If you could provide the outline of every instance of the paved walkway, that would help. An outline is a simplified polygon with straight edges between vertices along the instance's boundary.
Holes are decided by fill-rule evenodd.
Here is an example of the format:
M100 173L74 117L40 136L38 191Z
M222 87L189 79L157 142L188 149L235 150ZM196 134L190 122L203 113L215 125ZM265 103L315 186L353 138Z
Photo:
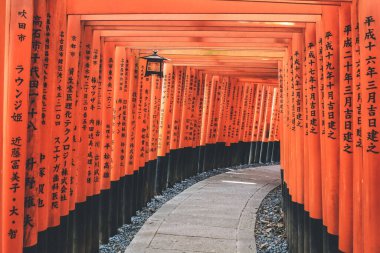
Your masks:
M135 237L127 249L125 253L174 253L197 252L235 253L256 252L254 232L256 212L262 200L269 191L280 184L280 177L279 166L268 166L264 167L251 168L232 171L209 178L194 185L167 202L154 214L150 217Z

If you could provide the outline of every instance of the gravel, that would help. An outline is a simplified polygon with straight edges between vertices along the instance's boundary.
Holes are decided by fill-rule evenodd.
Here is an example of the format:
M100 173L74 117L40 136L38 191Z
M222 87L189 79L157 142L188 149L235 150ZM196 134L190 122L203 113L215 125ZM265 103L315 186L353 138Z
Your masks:
M186 189L198 182L213 176L233 170L241 169L258 166L256 165L242 165L229 168L224 168L216 169L198 174L199 175L194 176L174 185L174 186L163 191L162 195L155 196L143 209L137 212L136 216L133 216L131 220L131 224L126 224L119 228L118 232L115 236L111 237L108 244L104 244L100 245L99 253L123 253L134 237L150 216L164 204L171 199Z
M259 253L277 253L288 252L288 248L285 231L284 219L284 215L281 206L281 202L282 198L281 193L281 186L278 186L269 193L263 200L258 211L256 219L255 232L257 251Z

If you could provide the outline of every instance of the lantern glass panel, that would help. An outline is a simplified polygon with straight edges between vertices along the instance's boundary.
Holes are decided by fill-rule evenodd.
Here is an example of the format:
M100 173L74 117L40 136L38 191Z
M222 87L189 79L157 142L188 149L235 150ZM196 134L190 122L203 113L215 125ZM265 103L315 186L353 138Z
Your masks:
M156 62L148 61L147 64L147 71L152 72L156 72L160 73L161 64L160 62Z

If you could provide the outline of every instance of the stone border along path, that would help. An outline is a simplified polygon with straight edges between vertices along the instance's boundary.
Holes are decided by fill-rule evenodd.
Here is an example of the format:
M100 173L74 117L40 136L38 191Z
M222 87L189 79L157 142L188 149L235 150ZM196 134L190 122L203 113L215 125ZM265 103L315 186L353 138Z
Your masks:
M214 176L193 185L166 203L151 216L136 235L124 253L174 253L197 252L234 253L256 252L255 238L254 234L256 214L261 202L269 192L280 184L280 167L276 165L233 170Z

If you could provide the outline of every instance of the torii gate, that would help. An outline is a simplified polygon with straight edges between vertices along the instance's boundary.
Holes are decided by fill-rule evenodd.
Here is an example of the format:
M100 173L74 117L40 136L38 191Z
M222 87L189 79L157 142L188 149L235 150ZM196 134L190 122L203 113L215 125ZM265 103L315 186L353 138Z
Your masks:
M7 0L0 2L0 78L4 84L0 86L1 136L2 144L0 149L2 169L0 176L1 204L0 252L40 251L47 252L58 246L47 241L58 240L63 252L96 252L99 238L105 240L156 192L179 180L197 173L200 169L210 169L217 164L221 166L267 160L274 147L281 141L281 165L284 175L286 210L289 227L290 249L302 252L307 248L314 252L339 249L344 252L377 252L380 247L376 233L380 224L377 183L379 179L379 162L377 114L377 27L380 5L376 0L253 0L249 1L187 0L132 0L127 2L123 0ZM143 71L146 63L138 58L150 53L153 48L172 60L165 65L164 78L145 78ZM111 211L88 213L102 205L122 210L110 216ZM231 154L231 161L220 161L224 154Z

